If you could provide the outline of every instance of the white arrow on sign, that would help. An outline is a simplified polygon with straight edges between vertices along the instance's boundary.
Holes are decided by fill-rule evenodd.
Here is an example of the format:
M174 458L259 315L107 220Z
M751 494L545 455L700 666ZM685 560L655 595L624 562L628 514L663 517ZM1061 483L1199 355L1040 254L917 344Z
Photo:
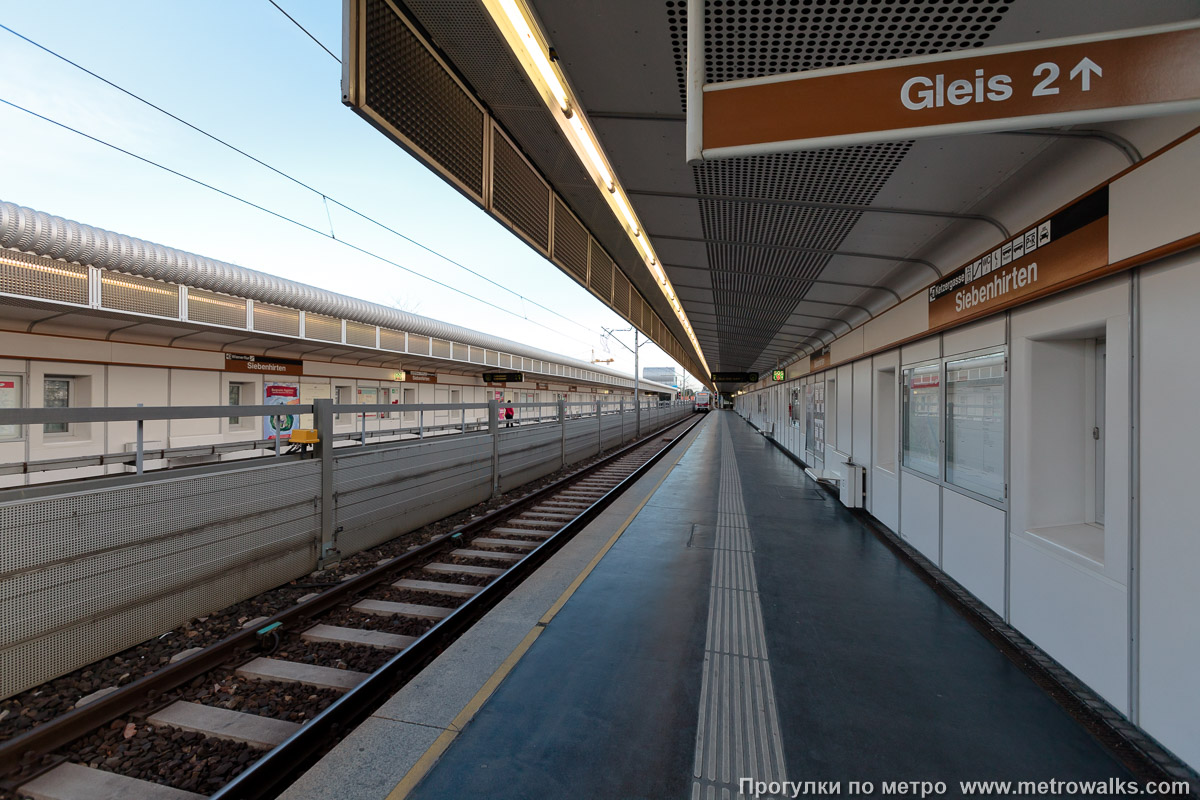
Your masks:
M1070 78L1073 79L1080 77L1082 91L1090 91L1090 78L1093 73L1098 76L1103 76L1101 67L1094 62L1089 58L1085 56L1070 72Z

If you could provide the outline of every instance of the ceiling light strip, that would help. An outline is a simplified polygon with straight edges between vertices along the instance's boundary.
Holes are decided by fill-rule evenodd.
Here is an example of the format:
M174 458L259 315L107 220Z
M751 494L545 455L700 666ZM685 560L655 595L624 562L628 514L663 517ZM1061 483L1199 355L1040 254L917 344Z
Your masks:
M484 6L546 104L570 143L598 186L616 217L623 221L627 234L643 255L645 263L690 340L707 376L711 371L690 323L675 292L621 186L615 178L594 132L567 88L567 82L549 56L548 48L523 0L482 0Z

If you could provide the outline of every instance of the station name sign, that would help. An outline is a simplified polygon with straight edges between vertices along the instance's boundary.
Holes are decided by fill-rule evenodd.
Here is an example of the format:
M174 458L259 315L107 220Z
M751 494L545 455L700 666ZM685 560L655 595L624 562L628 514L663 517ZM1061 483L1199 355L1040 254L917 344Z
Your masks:
M414 383L430 383L434 384L438 383L437 374L433 372L419 371L410 370L406 372L406 381Z
M271 357L249 354L225 353L225 371L244 373L298 376L303 375L303 362L299 360Z
M704 86L700 146L703 159L860 144L953 134L1020 129L1167 114L1200 109L1200 75L1196 55L1200 50L1200 23L1191 22L939 54L708 85Z
M1030 294L1049 289L1108 265L1108 233L1109 189L1107 185L1081 198L1044 221L1024 231L928 287L930 327L936 327L1005 307Z
M524 381L524 376L522 372L486 372L482 374L483 380L487 383L497 383L520 382Z
M711 374L712 382L735 383L756 383L759 379L759 373L755 372L715 372Z

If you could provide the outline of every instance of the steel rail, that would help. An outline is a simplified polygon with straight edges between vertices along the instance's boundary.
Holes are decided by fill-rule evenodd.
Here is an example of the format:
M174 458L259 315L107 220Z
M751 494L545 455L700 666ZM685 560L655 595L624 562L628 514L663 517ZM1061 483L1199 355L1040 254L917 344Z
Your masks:
M314 758L324 753L332 740L339 738L342 732L359 724L388 699L396 689L441 653L450 642L476 622L647 472L705 418L700 416L649 459L534 550L362 682L342 696L289 738L251 765L223 788L211 796L210 800L256 800L274 797L311 766ZM606 463L648 443L647 438L616 453ZM537 497L559 490L561 481L538 492Z
M459 540L489 528L589 474L647 444L648 440L672 426L666 426L653 434L630 444L598 462L579 469L540 489L463 525L409 552L343 583L337 584L308 601L280 611L255 628L236 633L188 657L122 687L102 698L67 713L0 744L0 788L15 790L16 784L7 776L98 728L146 703L152 703L164 693L229 661L242 652L259 645L258 631L277 622L289 629L388 579L393 574L408 569L449 546L456 546Z

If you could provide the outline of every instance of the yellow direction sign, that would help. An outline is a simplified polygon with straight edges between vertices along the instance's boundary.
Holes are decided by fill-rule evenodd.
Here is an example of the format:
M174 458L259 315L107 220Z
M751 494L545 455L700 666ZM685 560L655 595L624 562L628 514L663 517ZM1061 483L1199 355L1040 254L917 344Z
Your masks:
M707 85L701 94L701 141L690 145L689 160L729 157L945 135L1073 124L1200 110L1200 20L1185 23L949 53Z

